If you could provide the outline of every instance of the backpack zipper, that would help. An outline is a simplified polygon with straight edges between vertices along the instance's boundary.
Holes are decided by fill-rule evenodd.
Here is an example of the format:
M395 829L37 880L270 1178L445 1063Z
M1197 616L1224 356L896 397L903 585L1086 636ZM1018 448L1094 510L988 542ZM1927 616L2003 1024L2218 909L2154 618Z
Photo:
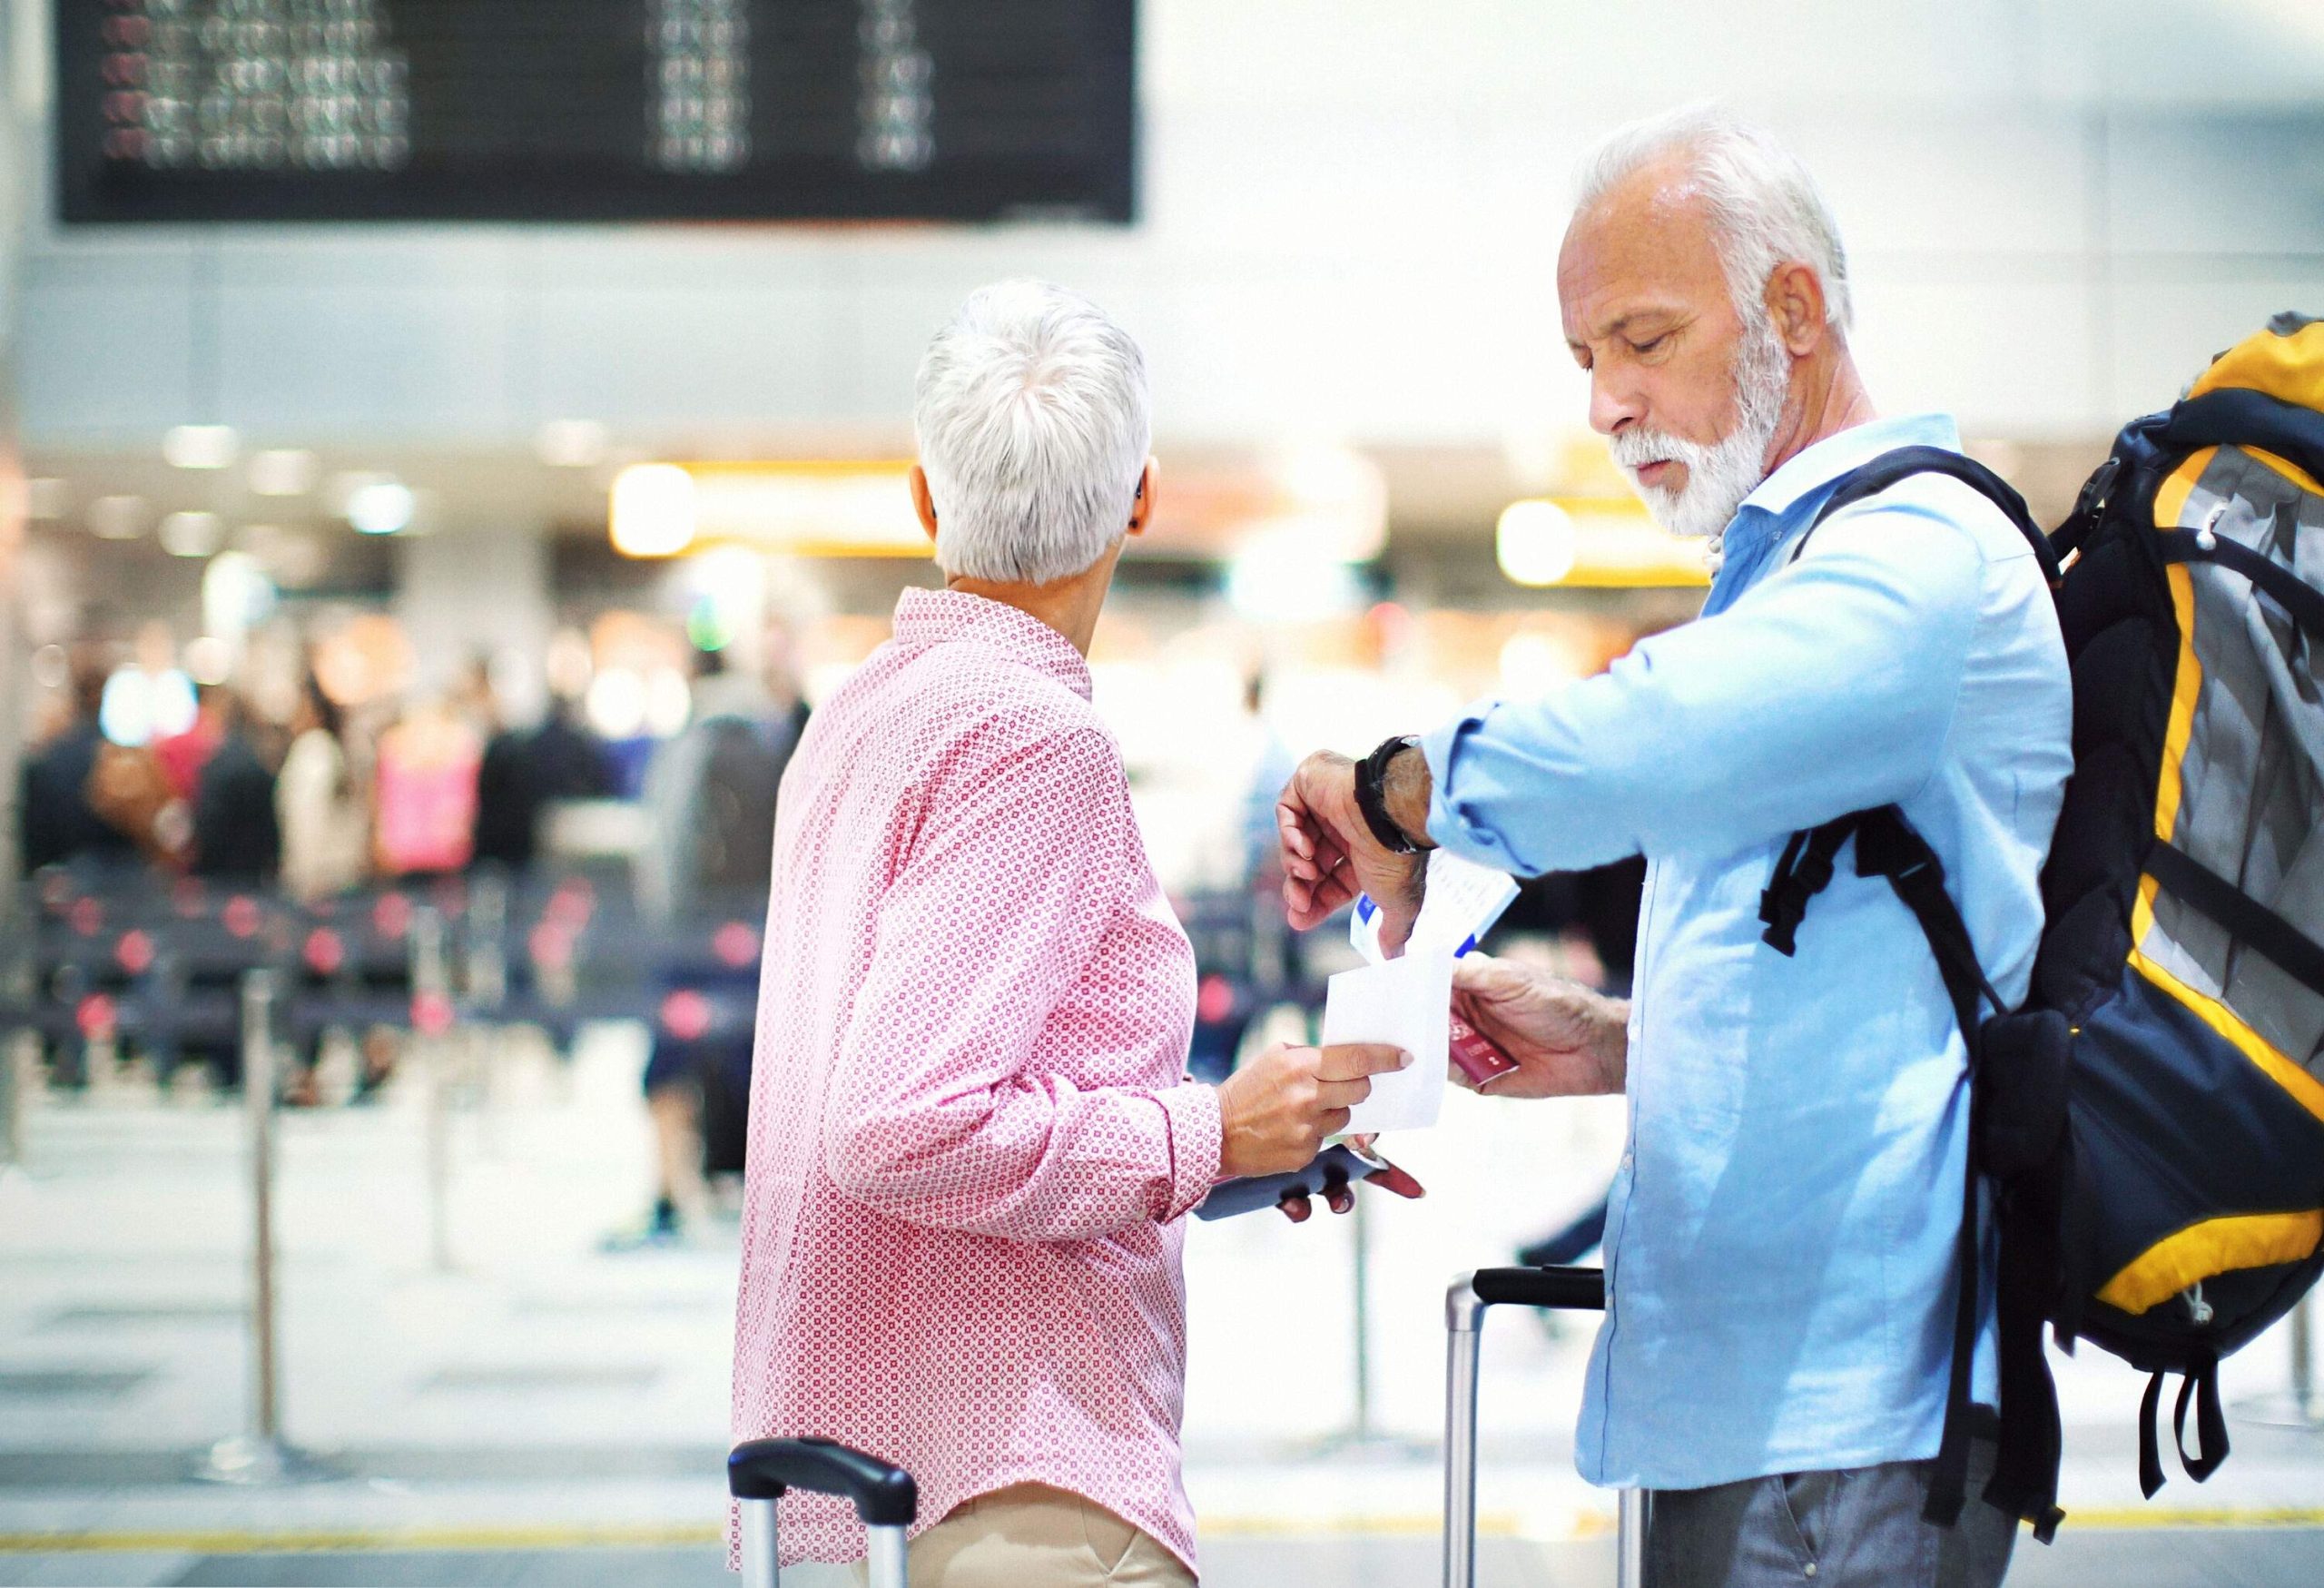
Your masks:
M2202 1296L2202 1281L2198 1281L2181 1293L2193 1324L2199 1327L2210 1326L2213 1318L2214 1310Z

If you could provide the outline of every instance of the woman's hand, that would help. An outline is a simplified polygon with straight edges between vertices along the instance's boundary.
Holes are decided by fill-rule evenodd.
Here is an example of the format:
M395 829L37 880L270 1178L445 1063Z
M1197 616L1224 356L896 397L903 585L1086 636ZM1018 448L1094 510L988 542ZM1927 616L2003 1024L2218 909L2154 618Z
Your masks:
M1454 962L1452 1011L1507 1055L1519 1070L1494 1085L1492 1096L1527 1098L1612 1094L1625 1090L1628 1004L1539 970L1473 952ZM1456 1084L1474 1089L1456 1069L1451 1077Z
M1318 1048L1277 1043L1226 1079L1218 1088L1222 1132L1220 1174L1230 1179L1288 1173L1304 1168L1316 1157L1325 1139L1345 1129L1353 1106L1369 1097L1372 1075L1403 1069L1412 1062L1409 1053L1380 1044L1354 1044Z

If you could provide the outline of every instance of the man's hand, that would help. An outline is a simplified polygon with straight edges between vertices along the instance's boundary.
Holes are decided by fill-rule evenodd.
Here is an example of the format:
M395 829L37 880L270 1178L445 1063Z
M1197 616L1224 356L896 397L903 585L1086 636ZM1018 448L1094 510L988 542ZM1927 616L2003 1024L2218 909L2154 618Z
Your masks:
M1310 930L1364 892L1382 906L1381 947L1390 956L1400 951L1420 910L1425 877L1425 854L1396 855L1379 845L1359 808L1354 794L1355 763L1333 752L1317 752L1303 761L1279 796L1276 811L1285 876L1285 897L1291 924L1299 931Z
M1495 1085L1491 1096L1527 1098L1611 1094L1625 1090L1628 1004L1533 968L1473 952L1454 962L1452 1012L1501 1049L1520 1069ZM1456 1069L1451 1077L1456 1084L1474 1089Z
M1318 1049L1278 1043L1228 1078L1218 1088L1222 1130L1220 1173L1232 1179L1292 1172L1304 1168L1316 1157L1326 1139L1346 1129L1352 1107L1370 1095L1370 1075L1404 1069L1412 1060L1402 1050L1377 1044L1351 1044Z

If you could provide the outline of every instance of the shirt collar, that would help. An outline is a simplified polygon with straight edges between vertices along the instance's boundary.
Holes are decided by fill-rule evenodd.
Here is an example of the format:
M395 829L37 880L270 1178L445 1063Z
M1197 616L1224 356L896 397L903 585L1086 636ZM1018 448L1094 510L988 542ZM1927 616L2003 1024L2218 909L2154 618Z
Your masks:
M1019 664L1065 685L1087 701L1093 695L1088 662L1063 636L1045 623L1017 607L961 591L911 588L901 593L892 629L897 642L921 647L955 641L980 644Z
M1773 471L1745 498L1738 510L1756 508L1777 519L1789 514L1801 499L1883 453L1903 446L1924 445L1959 450L1958 427L1949 415L1934 412L1876 419L1842 430L1803 449Z

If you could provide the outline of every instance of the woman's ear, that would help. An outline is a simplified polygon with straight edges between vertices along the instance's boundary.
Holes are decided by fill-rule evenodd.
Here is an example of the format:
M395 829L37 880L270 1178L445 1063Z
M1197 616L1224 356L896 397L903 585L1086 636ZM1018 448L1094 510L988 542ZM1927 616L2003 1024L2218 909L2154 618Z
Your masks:
M1134 536L1143 533L1151 518L1157 498L1158 478L1158 460L1149 455L1139 480L1127 527L1128 533Z
M938 537L938 516L929 488L929 483L923 468L915 462L909 474L909 486L917 515L926 534L933 542Z

